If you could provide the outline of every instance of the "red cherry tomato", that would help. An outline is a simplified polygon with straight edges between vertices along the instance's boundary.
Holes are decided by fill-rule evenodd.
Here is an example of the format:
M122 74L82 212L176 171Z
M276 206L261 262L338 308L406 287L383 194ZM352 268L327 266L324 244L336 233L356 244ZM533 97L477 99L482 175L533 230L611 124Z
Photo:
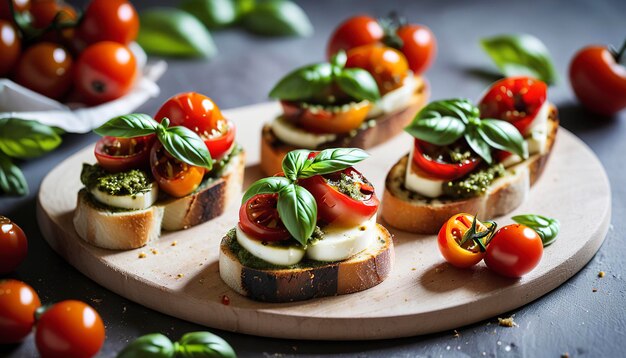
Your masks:
M435 36L427 26L410 24L399 28L397 34L403 42L403 44L400 50L406 57L408 61L410 69L417 75L424 73L430 67L436 56L437 46Z
M414 143L413 162L416 165L427 173L439 179L444 179L449 181L464 177L475 169L482 161L479 157L472 157L460 163L450 163L445 161L441 155L436 154L435 149L440 148L429 144L420 140L415 139Z
M195 92L188 92L176 95L167 100L160 108L155 117L159 122L166 116L170 121L171 125L176 125L184 126L196 132L204 141L213 159L219 160L230 151L233 145L235 136L235 127L233 123L224 118L218 106L208 97Z
M72 82L72 67L73 61L71 55L62 47L56 44L48 42L41 42L27 49L23 54L16 67L15 74L15 78L16 82L32 90L54 99L60 99L67 93L71 86Z
M136 169L147 168L149 164L149 154L153 143L155 139L154 135L130 138L121 138L106 136L100 139L96 144L94 151L97 160L100 166L110 172L117 172L126 171L132 169Z
M349 106L337 112L318 107L314 109L310 107L304 107L299 103L287 101L281 101L285 118L300 127L314 133L347 133L354 129L359 128L366 118L372 105L368 102L360 102Z
M44 312L39 318L36 328L35 342L41 357L76 357L85 358L95 356L102 346L105 338L105 327L99 314L90 306L82 302L73 300L67 300L55 304Z
M536 267L541 259L543 252L543 246L541 238L535 231L528 227L520 224L513 224L501 228L495 233L488 246L484 259L487 266L495 272L501 275L509 277L520 277L529 272Z
M526 131L547 99L547 86L544 82L528 77L510 77L498 81L491 86L479 103L479 107L482 118L491 118L504 120L510 122L519 130L522 135L526 134Z
M240 208L239 213L239 225L240 229L253 238L260 241L281 241L289 239L291 235L285 227L279 216L277 208L277 204L278 194L257 194L244 203Z
M374 78L382 95L402 86L404 80L407 76L409 68L408 63L404 55L399 51L392 48L376 44L371 44L350 49L347 53L347 58L346 67L353 68L355 67L367 70Z
M376 19L364 15L360 15L348 19L339 25L331 36L328 46L327 53L327 57L330 58L341 49L348 50L355 47L379 42L384 37L384 31Z
M79 37L89 44L104 41L114 41L125 45L136 39L139 28L139 21L137 13L131 3L125 0L94 0L89 3L79 28Z
M165 149L161 143L157 141L152 147L150 154L150 164L152 173L158 184L161 190L174 197L182 197L191 193L199 186L203 179L205 172L204 168L187 164L178 160L170 155Z
M9 21L13 22L13 17L9 5L9 1L3 0L5 1L0 1L0 19ZM12 0L15 11L19 13L22 13L30 9L31 5L31 0Z
M453 216L443 225L438 234L438 244L439 250L446 261L456 267L463 268L467 268L476 264L482 260L485 254L484 252L481 252L479 245L474 241L470 239L466 241L463 245L460 244L465 233L471 228L474 216L466 213L461 213ZM477 219L476 228L478 232L487 230L487 227Z
M0 20L0 77L6 77L15 66L20 56L21 50L21 41L16 28L11 22L4 20Z
M36 292L28 285L21 281L10 279L0 280L0 344L15 343L21 342L32 330L34 323L34 316L36 309L41 306L40 300Z
M33 0L30 7L30 12L33 21L32 23L34 27L41 29L49 27L58 15L60 17L55 20L61 22L71 20L77 20L76 10L70 5L61 1L51 0Z
M615 114L626 107L626 67L619 62L624 57L625 45L618 54L612 54L605 46L589 46L579 51L574 57L570 65L569 72L570 81L573 89L580 102L591 111L608 116Z
M316 201L318 209L318 216L321 221L327 224L331 224L342 227L352 227L360 224L369 219L377 212L379 205L379 201L374 191L373 187L362 174L353 168L348 168L342 171L325 175L318 175L308 178L299 180L300 185L305 188L312 194ZM362 199L357 200L341 192L335 184L342 178L342 174L352 179L352 184L356 186L359 191L362 195Z
M78 59L74 73L74 84L87 103L92 105L107 102L120 97L129 92L135 82L137 75L137 66L135 57L131 51L125 46L115 42L107 41L102 41L88 47L81 53Z
M0 215L0 274L5 274L14 271L21 263L26 258L28 249L28 244L26 236L22 229L16 224L6 217Z

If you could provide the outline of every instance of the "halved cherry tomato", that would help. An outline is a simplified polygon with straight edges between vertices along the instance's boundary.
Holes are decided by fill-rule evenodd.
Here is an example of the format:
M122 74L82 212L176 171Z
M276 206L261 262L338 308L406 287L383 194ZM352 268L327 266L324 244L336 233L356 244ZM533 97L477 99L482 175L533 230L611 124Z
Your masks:
M14 271L21 263L26 258L28 250L28 242L25 234L19 226L6 217L0 215L0 274L5 274Z
M36 309L41 306L40 300L33 288L21 281L10 279L0 280L0 344L15 343L21 342L32 330L35 318L34 316Z
M312 194L316 201L318 209L318 216L321 221L327 224L331 224L342 227L354 227L369 219L377 212L379 205L379 201L371 184L361 173L354 168L350 167L339 172L323 175L318 175L308 178L299 180L299 184L306 189ZM340 180L342 174L354 179L354 184L363 196L362 200L357 200L339 191L332 183Z
M158 184L160 189L174 197L182 197L194 191L201 183L205 172L204 168L190 165L180 161L173 157L168 153L160 142L156 141L152 147L150 154L150 164L152 173Z
M11 22L4 20L0 20L0 77L5 77L15 66L20 56L21 50L21 40L16 28Z
M155 117L159 122L166 116L170 121L171 125L179 125L184 126L196 132L204 141L213 159L219 160L230 151L233 145L235 136L235 127L233 123L224 118L218 106L208 97L195 92L188 92L176 95L167 100L160 108Z
M474 156L460 163L450 163L446 162L439 156L433 153L432 148L436 147L425 142L415 138L414 145L413 162L424 171L439 179L454 180L463 177L474 170L481 162L480 157Z
M136 10L129 1L123 0L92 0L89 4L86 10L78 31L78 36L88 44L91 44L102 41L114 41L126 45L136 38L139 28L139 19Z
M499 274L508 277L520 277L529 272L537 266L541 259L543 252L543 245L540 237L535 231L528 227L520 224L513 224L501 228L493 236L488 246L484 259L486 264L490 269Z
M285 118L299 127L315 133L346 133L359 128L366 118L372 105L369 101L364 101L357 103L352 103L346 106L326 107L319 106L311 107L308 104L305 108L301 103L297 103L288 101L281 101Z
M55 304L46 310L39 318L36 328L35 343L40 354L43 358L50 357L92 357L96 355L104 343L105 335L105 327L99 314L90 306L80 301L66 300Z
M465 233L471 228L474 216L466 213L461 213L453 216L443 225L438 234L438 244L439 250L447 262L456 267L463 268L471 267L481 261L486 254L480 250L479 246L474 240L469 239L462 245L460 244ZM476 223L476 232L483 232L488 229L483 223L477 220Z
M481 118L492 118L504 120L511 123L519 130L522 135L525 135L528 128L547 99L547 85L542 81L528 77L510 77L498 81L491 86L479 103Z
M110 172L117 172L126 171L132 169L148 168L149 164L149 156L155 137L153 134L148 136L129 138L122 138L106 136L101 138L96 144L94 151L97 160L100 166Z
M426 26L413 24L408 24L400 27L397 31L397 35L401 38L403 44L400 50L406 56L410 68L414 74L420 74L426 71L432 64L436 56L437 50L437 46L435 37L431 30Z
M257 194L244 203L240 208L239 213L239 225L240 229L253 238L260 241L281 241L289 239L291 235L285 227L278 213L277 206L278 194Z
M0 1L0 19L9 21L13 23L13 17L9 5L9 1L5 0ZM31 0L10 0L13 2L14 10L19 13L22 13L30 9L31 5Z
M374 78L382 95L402 86L404 80L407 76L409 70L408 63L404 55L399 51L395 49L377 44L371 44L350 49L347 53L347 58L346 67L353 68L355 67L367 70Z
M60 99L67 93L71 86L72 82L72 71L73 61L71 56L67 50L57 44L48 42L41 42L27 49L23 54L16 67L15 74L15 78L16 82L32 90L54 99Z

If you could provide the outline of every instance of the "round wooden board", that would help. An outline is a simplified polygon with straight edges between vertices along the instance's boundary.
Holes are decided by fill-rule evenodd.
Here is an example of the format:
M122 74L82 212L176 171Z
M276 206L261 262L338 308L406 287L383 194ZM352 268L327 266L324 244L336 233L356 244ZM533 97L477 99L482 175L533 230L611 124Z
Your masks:
M70 157L49 173L42 183L39 195L38 220L42 233L53 249L84 274L105 287L129 299L166 314L207 326L235 332L282 338L336 340L366 340L410 336L452 329L501 314L526 304L551 291L579 271L595 254L605 238L610 222L611 196L609 183L602 165L586 145L561 127L551 159L543 175L530 192L530 198L511 214L497 219L500 225L511 223L510 216L521 213L538 213L561 220L561 232L557 241L546 249L540 265L522 279L506 279L491 273L482 263L473 269L459 270L445 264L438 251L434 236L419 236L388 228L395 236L396 261L390 277L380 285L359 293L284 304L261 303L249 300L233 292L221 281L218 271L218 245L224 233L236 224L238 204L234 202L224 215L210 222L182 231L163 234L159 241L140 249L128 251L110 251L91 246L77 236L72 223L82 162L94 162L92 145ZM259 135L262 125L281 111L276 103L267 103L225 112L239 127L238 140L247 150L248 162L244 187L260 177L258 162ZM403 134L371 151L371 157L358 166L376 186L381 196L386 172L408 150L411 138ZM230 297L230 305L222 304L223 295ZM139 259L140 252L145 252L148 257ZM150 253L155 248L159 254Z

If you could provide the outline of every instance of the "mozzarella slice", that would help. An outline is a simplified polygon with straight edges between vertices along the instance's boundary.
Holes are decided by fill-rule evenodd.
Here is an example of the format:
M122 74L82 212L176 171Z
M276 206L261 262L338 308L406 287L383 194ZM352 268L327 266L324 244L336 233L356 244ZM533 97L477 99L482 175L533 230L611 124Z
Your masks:
M407 76L404 80L402 86L391 91L382 96L380 100L374 103L368 114L367 118L373 118L378 117L386 113L390 113L407 107L411 100L419 85L418 81L414 76L412 72L409 72Z
M304 256L305 252L303 248L296 246L284 246L256 240L252 238L240 229L239 224L236 227L236 238L238 243L253 255L265 261L275 265L284 266L288 266L293 265L301 261Z
M430 198L435 198L441 196L443 193L443 185L447 180L433 178L417 172L413 170L414 166L412 163L413 154L415 146L411 146L411 150L409 156L409 161L406 172L405 181L405 185L406 189Z
M377 232L376 227L376 214L373 217L357 226L352 228L338 228L328 227L324 228L324 237L315 241L314 243L310 244L306 251L306 256L311 259L319 261L338 261L347 259L357 254L367 248L374 240Z
M137 210L145 209L153 205L158 198L158 185L154 182L153 182L149 191L133 195L112 195L94 188L90 190L90 192L96 200L106 205L118 208Z
M319 134L311 133L290 123L281 116L275 119L271 124L272 130L277 137L285 143L297 146L301 148L305 148L314 149L323 143L332 141L336 139L336 134Z

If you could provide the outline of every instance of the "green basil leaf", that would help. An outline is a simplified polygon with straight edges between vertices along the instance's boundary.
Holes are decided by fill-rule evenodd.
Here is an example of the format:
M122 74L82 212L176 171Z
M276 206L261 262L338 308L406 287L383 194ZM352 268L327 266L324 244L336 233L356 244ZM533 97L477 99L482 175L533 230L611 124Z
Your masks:
M466 126L461 119L449 116L441 116L441 114L437 112L430 112L434 116L430 118L420 118L416 117L404 130L414 137L432 144L443 146L453 143L461 137L465 131Z
M137 42L148 54L181 57L200 57L211 58L217 53L217 49L209 32L203 24L195 17L185 11L173 8L160 7L146 10L141 13L140 18L141 25L137 38Z
M185 334L178 342L178 345L176 351L176 357L191 358L219 358L236 358L236 354L232 347L222 338L209 332L193 332Z
M308 158L310 151L308 150L294 150L289 152L288 152L282 162L282 167L285 177L292 181L295 181L299 178L300 174L307 164Z
M477 130L480 135L491 147L502 150L514 153L523 158L528 158L528 152L527 145L519 131L511 124L503 120L489 119L484 119L480 121L480 125Z
M157 131L157 135L159 140L170 154L177 159L187 164L206 168L208 170L212 169L213 162L210 154L203 140L196 133L185 127L181 126L177 126L166 128L160 125ZM163 121L167 123L168 121Z
M556 219L534 214L525 214L523 215L519 215L512 217L512 220L520 224L527 226L536 231L541 238L544 247L545 247L551 244L555 241L560 229L560 222Z
M11 195L17 195L24 196L29 193L28 185L22 171L12 162L10 158L0 151L0 190L6 194Z
M287 229L294 238L305 247L315 228L317 219L317 205L315 200L311 193L304 188L294 184L290 184L280 191L278 199L277 207L280 218Z
M118 353L117 358L170 358L174 357L175 351L174 345L169 338L162 334L156 333L142 336L138 338L126 346L122 351Z
M143 136L155 133L157 128L158 124L150 115L138 113L136 114L131 114L120 116L113 118L94 130L94 132L102 136L127 137L132 137Z
M345 68L338 72L335 77L335 81L341 90L353 98L358 101L367 100L374 102L380 99L380 93L376 82L370 73L363 69L357 68Z
M242 23L245 28L250 31L257 34L267 36L310 36L313 32L313 27L309 19L302 8L291 1L279 0L270 0L257 3L242 19Z
M249 199L258 194L266 194L279 193L282 189L291 184L290 180L284 177L268 177L259 180L253 183L246 191L243 196L242 204L248 201Z
M345 51L344 50L340 50L335 54L333 55L330 61L331 65L335 66L338 69L342 69L345 67L347 60L347 55Z
M181 9L195 16L207 27L211 29L224 27L232 24L238 19L238 9L235 0L183 0L179 6Z
M547 48L539 39L531 35L525 34L518 35L503 35L482 39L481 44L483 48L492 59L505 76L515 76L526 75L534 77L543 81L549 84L553 84L556 80L556 74L551 57Z
M464 137L472 150L482 158L484 159L486 163L491 164L493 163L493 157L492 159L491 149L487 142L484 141L481 136L477 131L477 128L473 127L468 127L468 129L464 135Z
M446 99L444 100L435 101L430 103L417 114L416 118L430 118L436 115L433 113L438 113L442 116L449 116L461 119L465 125L469 123L470 119L479 118L480 114L479 109L467 99Z
M330 86L333 80L332 75L332 66L328 63L320 63L303 67L295 70L288 74L277 83L271 91L269 95L271 98L283 100L298 101L311 99Z
M30 158L40 156L56 148L62 142L61 138L53 128L45 125L33 120L27 120L15 118L0 118L0 150L9 156L19 158Z
M297 179L299 179L311 177L317 175L322 175L336 172L348 168L369 157L369 154L361 149L357 148L335 148L322 150L313 160L308 160Z

